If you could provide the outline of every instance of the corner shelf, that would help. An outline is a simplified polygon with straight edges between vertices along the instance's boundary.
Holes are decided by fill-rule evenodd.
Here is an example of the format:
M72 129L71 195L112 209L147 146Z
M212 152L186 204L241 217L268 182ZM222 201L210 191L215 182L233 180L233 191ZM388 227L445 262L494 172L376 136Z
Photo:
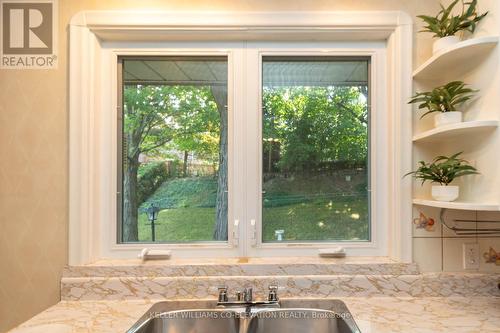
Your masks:
M441 51L434 55L418 68L414 72L412 77L416 80L429 80L441 78L450 72L459 75L467 72L481 62L481 56L496 46L499 40L499 36L490 36L486 37L480 37L462 41L451 47Z
M424 143L431 142L440 141L466 135L471 135L478 134L487 130L493 130L499 127L499 121L495 120L479 120L477 121L470 121L453 124L429 130L418 134L413 137L413 142L418 143Z
M452 209L462 210L485 211L500 211L500 203L479 203L461 202L457 201L449 202L431 200L421 199L413 199L413 204L417 205L433 207Z

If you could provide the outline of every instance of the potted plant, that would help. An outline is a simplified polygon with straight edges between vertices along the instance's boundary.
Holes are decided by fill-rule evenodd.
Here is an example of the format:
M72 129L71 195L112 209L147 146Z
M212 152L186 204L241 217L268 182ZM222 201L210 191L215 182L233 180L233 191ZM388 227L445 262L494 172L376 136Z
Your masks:
M423 184L427 181L438 184L440 185L433 185L431 194L434 199L440 201L453 201L457 199L459 195L459 187L448 185L456 178L467 175L478 174L477 170L465 160L458 157L463 153L459 152L449 157L443 156L436 157L431 163L427 163L424 161L420 161L418 169L407 174L405 176L412 174L416 179L421 179Z
M462 113L456 109L457 107L472 98L478 91L466 87L467 85L461 81L452 81L442 86L435 88L431 91L423 92L417 92L409 102L409 104L418 103L418 109L428 109L420 118L432 113L437 113L434 118L434 125L437 127L462 122Z
M418 15L423 21L427 24L422 31L434 33L434 37L440 38L433 43L433 52L434 54L459 42L461 40L455 35L461 31L468 31L472 33L475 31L478 22L482 20L489 12L479 15L476 10L477 0L473 0L469 2L465 2L461 0L462 6L462 12L458 15L453 15L452 12L459 0L455 0L446 8L440 3L441 9L436 16Z

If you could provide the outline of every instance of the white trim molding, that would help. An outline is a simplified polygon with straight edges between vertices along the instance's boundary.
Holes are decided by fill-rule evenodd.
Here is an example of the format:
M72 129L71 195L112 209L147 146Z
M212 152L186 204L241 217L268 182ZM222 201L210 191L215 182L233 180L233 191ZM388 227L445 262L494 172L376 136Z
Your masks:
M78 26L90 29L95 35L104 40L170 40L201 39L227 40L232 38L241 39L274 39L279 32L279 38L287 38L296 39L308 35L314 39L320 38L340 40L376 39L387 38L397 29L404 26L409 27L411 32L412 20L406 13L399 11L336 11L296 12L292 11L280 12L220 12L206 11L202 12L122 11L84 11L75 15L70 22L70 26L74 27Z
M387 49L387 106L386 111L390 120L388 128L390 142L388 168L391 175L388 186L390 190L388 198L377 198L389 201L388 250L390 257L403 262L410 262L412 258L411 232L412 194L411 179L402 176L411 169L412 152L411 107L406 103L412 92L412 20L406 13L397 11L349 12L187 12L83 11L74 16L70 23L70 54L69 81L70 135L69 265L87 264L105 256L106 241L102 234L102 225L116 222L110 219L114 199L103 170L114 167L110 149L100 147L107 134L104 128L114 121L108 116L102 116L105 106L116 104L116 96L109 96L109 89L106 85L115 73L107 64L111 53L106 48L116 42L141 42L145 45L155 42L192 41L263 41L267 40L298 41L386 41Z

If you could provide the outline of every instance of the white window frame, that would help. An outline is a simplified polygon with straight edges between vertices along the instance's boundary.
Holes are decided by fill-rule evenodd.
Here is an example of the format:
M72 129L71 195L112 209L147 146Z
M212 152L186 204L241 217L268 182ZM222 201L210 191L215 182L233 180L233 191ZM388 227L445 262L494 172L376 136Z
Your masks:
M143 44L136 54L158 47L158 42L218 40L222 48L225 42L240 40L316 40L331 41L387 40L385 67L387 75L385 108L387 112L387 173L391 176L383 181L388 190L388 198L377 199L386 200L387 231L378 228L370 249L353 247L348 254L359 255L387 255L394 259L406 262L411 261L411 180L401 178L411 167L411 109L406 103L411 94L411 61L412 21L406 14L401 12L297 12L264 13L144 12L104 11L100 12L80 12L70 22L70 180L69 263L73 265L82 264L106 257L129 258L137 254L142 245L116 244L116 191L116 177L108 178L116 165L116 135L110 135L110 131L116 124L116 76L116 57L130 51L119 48L121 43L142 40ZM240 246L235 248L231 241L226 243L175 245L177 256L280 255L314 254L314 249L296 251L260 244L247 253L241 250L248 248L245 243L253 232L248 221L256 213L241 206L249 197L232 197L229 207L241 212L244 228L239 228ZM234 174L228 184L244 189L243 177ZM234 108L249 106L247 100L233 100ZM245 157L233 155L233 165L246 162ZM253 200L260 200L260 195L252 195L258 189L252 188L249 192ZM171 48L156 50L162 53L177 51ZM167 247L162 244L154 244L147 247ZM237 130L238 121L234 119L233 130ZM231 236L233 222L228 225ZM260 203L251 207L260 207Z
M246 87L247 104L245 146L249 151L257 151L257 158L252 154L247 155L246 190L247 215L245 221L255 220L255 224L247 223L247 232L252 240L244 254L251 257L316 255L319 249L342 246L347 249L350 255L375 256L387 256L388 223L389 201L380 199L390 197L388 183L376 181L390 179L387 162L390 158L389 153L389 136L387 132L379 129L389 123L388 114L382 111L386 109L386 52L385 43L380 42L323 42L307 43L289 42L285 43L267 42L253 42L247 44L247 82ZM370 241L312 241L272 243L262 243L262 162L262 84L262 57L274 55L285 56L294 56L369 57L371 62L369 77L370 99L370 122L369 139L370 163L369 167L370 225Z
M118 176L116 168L106 168L107 162L102 166L106 175L102 184L108 191L109 195L103 195L103 200L110 209L109 211L103 209L110 223L100 223L101 234L102 255L106 257L114 257L129 258L135 255L144 247L174 250L176 256L191 257L232 257L241 255L239 247L233 236L234 221L239 219L235 212L242 209L238 206L242 204L241 194L235 190L243 185L235 183L244 178L237 161L241 158L242 153L240 149L235 149L236 133L241 132L244 122L241 118L242 114L235 112L234 103L240 103L241 96L234 92L243 90L241 83L234 79L235 75L234 71L242 70L242 64L233 64L243 59L242 42L223 42L219 43L207 42L164 42L158 43L153 47L142 43L116 42L110 44L106 43L102 44L101 70L111 74L103 77L103 110L111 110L108 114L111 127L105 126L105 132L110 133L107 138L117 138L117 122L119 105L117 99L119 83L116 81L118 57L137 56L222 56L227 57L228 72L228 219L228 241L216 241L162 244L152 243L118 243L118 223L122 222L117 220L117 198L112 196L117 187ZM111 149L111 154L107 155L111 161L111 165L118 166L117 151L120 144L116 140L103 144Z

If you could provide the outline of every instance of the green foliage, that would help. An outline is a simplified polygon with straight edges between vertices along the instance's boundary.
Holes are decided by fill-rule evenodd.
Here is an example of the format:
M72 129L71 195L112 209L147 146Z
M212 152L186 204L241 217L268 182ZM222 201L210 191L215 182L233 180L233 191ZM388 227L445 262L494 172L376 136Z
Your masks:
M478 90L467 88L465 83L461 81L452 81L442 86L435 88L431 91L416 93L409 102L408 104L419 103L418 108L421 109L426 109L429 110L420 117L422 118L427 115L436 112L446 112L457 111L456 107L472 98Z
M218 162L219 152L220 118L217 107L209 87L199 87L189 90L180 95L176 94L175 96L178 100L177 111L176 109L175 118L177 129L173 141L176 150L185 151L196 153L198 157L212 163Z
M181 172L181 163L179 160L175 159L171 161L170 162L170 174L171 178L178 178Z
M263 119L263 139L272 139L280 144L281 155L278 164L281 171L306 171L319 166L323 163L339 161L348 161L352 163L361 163L367 159L367 146L368 116L365 87L331 87L292 87L264 88L263 105L264 110Z
M217 160L218 145L220 126L220 119L217 108L209 87L203 86L161 86L137 85L135 86L126 86L124 90L125 110L124 132L127 136L128 148L128 155L130 159L137 158L140 153L147 153L170 158L169 151L173 149L203 154L207 159Z
M475 31L478 22L482 20L489 12L479 15L476 10L477 0L473 0L465 3L462 0L462 12L458 15L453 15L452 12L459 0L455 0L446 8L440 3L441 9L436 16L418 15L423 21L427 24L421 32L429 32L434 33L434 37L443 38L441 37L453 36L460 31L468 31L472 33Z
M142 165L139 169L138 176L138 204L142 203L158 189L169 177L168 170L164 162L157 162L155 163L150 163Z
M173 136L173 129L166 121L172 111L172 104L166 99L167 91L170 87L151 86L138 86L125 86L124 91L124 134L127 144L127 158L131 161L136 161L141 153L146 153L154 150L162 146L171 140Z
M215 203L217 190L217 180L212 177L193 177L191 178L182 178L169 180L163 183L156 191L141 207L144 208L153 203L161 208L199 207L215 207Z
M429 180L432 183L438 183L447 186L456 178L467 175L478 174L477 169L468 164L466 160L458 158L462 152L459 152L449 157L441 156L436 157L431 163L427 163L424 161L420 161L418 169L407 174L405 176L413 174L415 178L422 180L422 184Z
M264 88L264 98L263 137L279 141L280 159L278 166L282 171L301 171L343 161L352 164L365 164L367 156L367 147L368 117L366 97L366 87L296 87ZM125 91L125 116L124 129L127 137L128 159L137 159L139 152L165 158L173 158L173 151L186 151L196 154L197 158L213 164L218 164L220 120L216 104L208 87L173 86L126 86Z

